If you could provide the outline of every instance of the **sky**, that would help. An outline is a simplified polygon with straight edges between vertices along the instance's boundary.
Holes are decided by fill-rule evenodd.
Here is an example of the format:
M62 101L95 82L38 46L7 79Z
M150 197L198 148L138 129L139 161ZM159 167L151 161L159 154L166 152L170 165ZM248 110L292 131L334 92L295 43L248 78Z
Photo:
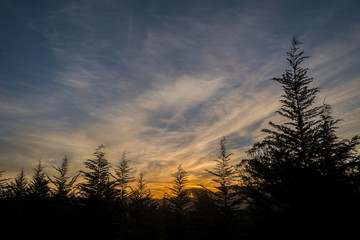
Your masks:
M69 156L71 175L84 168L83 164L100 144L104 144L107 158L114 167L125 152L136 177L141 171L154 193L162 192L172 181L171 175L180 163L189 174L190 184L211 185L211 178L205 170L214 168L221 137L226 136L233 164L239 163L253 143L265 136L260 131L278 118L274 112L280 107L281 86L269 79L281 76L288 67L286 57L293 35L298 36L306 55L311 57L302 65L310 69L308 75L314 78L313 86L321 87L316 104L332 104L334 117L344 119L339 124L338 135L345 139L360 133L360 2L355 0L297 1L282 0L276 1L231 1L193 0L189 1L135 0L34 1L2 0L0 4L0 170L5 170L4 177L15 177L23 167L29 179L35 165L41 160L49 174L54 172L52 166L58 166L65 154Z

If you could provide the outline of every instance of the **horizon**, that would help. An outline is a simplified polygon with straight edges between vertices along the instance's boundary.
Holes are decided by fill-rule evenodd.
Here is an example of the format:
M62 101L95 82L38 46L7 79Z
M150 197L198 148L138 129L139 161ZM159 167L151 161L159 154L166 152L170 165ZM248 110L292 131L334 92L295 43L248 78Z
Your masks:
M65 154L70 157L70 171L72 175L84 167L83 162L90 158L97 145L104 144L107 158L114 166L120 161L122 152L126 152L135 177L142 171L150 189L158 192L172 181L171 175L180 163L189 174L189 184L201 183L211 186L211 178L204 170L214 168L221 137L226 136L234 165L246 156L246 150L263 137L261 129L265 128L270 120L279 121L275 113L280 105L281 87L269 79L281 76L287 68L286 55L294 33L303 44L302 49L309 58L303 64L310 68L308 75L314 78L312 85L322 88L316 99L316 106L325 101L333 107L333 117L345 120L338 124L338 135L347 138L360 134L360 70L357 65L360 59L360 31L359 3L355 1L298 1L246 1L230 2L208 1L182 1L175 4L164 1L131 2L103 1L30 2L5 0L0 3L3 36L0 40L0 83L1 87L0 118L0 169L5 171L4 178L15 177L23 166L28 177L40 158L46 167L45 171L52 177L52 165L57 166Z

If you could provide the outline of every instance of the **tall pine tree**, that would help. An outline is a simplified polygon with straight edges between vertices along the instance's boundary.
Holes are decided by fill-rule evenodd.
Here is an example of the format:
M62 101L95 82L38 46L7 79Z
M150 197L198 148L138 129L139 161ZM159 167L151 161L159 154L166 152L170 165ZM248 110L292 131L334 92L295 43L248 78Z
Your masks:
M358 143L356 137L350 141L338 141L334 131L334 124L336 124L329 115L329 109L314 106L316 95L320 89L309 86L314 80L308 76L308 68L300 67L307 58L300 49L301 44L295 36L290 49L287 53L287 57L290 67L280 78L272 78L276 82L280 83L284 93L281 98L282 107L276 112L285 120L280 124L269 122L270 128L262 130L268 135L261 142L254 144L253 148L249 150L249 159L242 161L247 165L243 180L247 183L247 192L253 212L262 228L268 235L275 234L281 227L283 232L287 233L291 231L295 232L301 229L303 233L321 232L319 226L328 223L327 218L333 209L341 207L334 205L330 207L328 198L337 197L329 190L330 181L323 176L338 175L351 176L350 172L359 173L355 168L347 168L358 164L359 159L354 154L355 147ZM340 171L339 165L346 167Z

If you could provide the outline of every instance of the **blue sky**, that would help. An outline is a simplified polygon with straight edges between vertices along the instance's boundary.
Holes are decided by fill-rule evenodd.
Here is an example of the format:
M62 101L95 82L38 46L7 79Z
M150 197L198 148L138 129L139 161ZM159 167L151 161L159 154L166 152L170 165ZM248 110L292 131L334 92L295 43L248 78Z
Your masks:
M287 67L285 56L294 33L302 40L304 53L311 56L303 65L310 68L309 75L314 78L314 86L322 87L316 103L321 104L324 99L334 107L334 116L344 120L339 125L339 135L346 138L360 133L360 15L360 3L356 1L199 1L94 1L23 1L3 0L0 4L0 24L2 31L0 39L0 149L0 169L6 170L6 176L11 177L18 173L23 166L28 176L40 158L51 174L51 165L58 165L64 154L70 155L73 173L83 168L82 164L99 144L105 144L108 158L115 165L125 150L135 172L143 171L147 180L157 190L171 181L170 175L181 162L190 175L192 183L209 182L204 170L213 168L221 136L227 136L234 163L238 162L253 143L263 137L260 130L267 126L267 122L278 118L274 113L279 107L281 88L269 79L281 76Z

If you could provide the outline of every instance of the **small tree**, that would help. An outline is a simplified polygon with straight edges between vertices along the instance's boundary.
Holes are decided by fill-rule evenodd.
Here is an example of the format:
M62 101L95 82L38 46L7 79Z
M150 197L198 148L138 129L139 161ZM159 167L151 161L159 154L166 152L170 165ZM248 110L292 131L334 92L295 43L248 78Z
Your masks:
M188 232L188 224L187 220L188 215L188 211L190 207L191 199L189 191L187 188L188 178L188 173L183 169L181 165L179 165L176 172L171 175L174 179L174 183L171 187L167 187L170 191L170 195L165 193L165 199L170 203L169 206L170 213L168 217L166 225L167 225L167 229L170 239L183 239L186 235L187 230ZM167 208L163 208L164 210Z
M135 189L132 189L131 195L130 196L131 202L145 202L151 200L152 194L150 189L148 188L143 176L143 173L141 172L138 179L137 180L137 185Z
M23 167L20 172L16 177L14 180L16 182L11 183L11 187L10 185L11 191L11 195L15 198L19 199L23 199L27 196L28 192L28 188L29 188L25 173Z
M232 154L228 152L226 145L226 139L227 138L223 137L220 142L220 147L218 159L214 160L217 164L213 171L207 170L206 171L215 177L213 181L220 185L215 187L220 192L214 193L218 204L224 215L228 215L232 213L235 200L234 186L233 182L234 176L234 167L230 163L231 158L230 158Z
M130 235L130 239L162 239L160 236L161 232L158 214L158 210L156 202L152 198L152 194L150 189L148 188L142 173L140 173L139 178L136 179L136 188L132 189L129 195L129 201L127 207L127 212L130 219L128 227Z
M121 200L125 200L128 196L127 187L128 189L128 184L134 181L134 178L130 175L132 171L132 169L129 165L129 161L127 160L125 152L122 155L121 161L115 169L115 180L117 185L119 189L119 196Z
M59 174L59 176L54 176L54 180L49 177L48 177L50 182L54 185L54 187L52 191L54 196L57 197L61 198L65 198L67 197L74 191L73 186L77 179L79 175L80 174L78 174L70 179L68 175L68 171L69 161L68 157L65 155L60 166L58 167L53 167Z
M173 211L179 216L183 216L189 208L189 204L191 200L189 192L187 188L188 178L188 173L183 169L181 165L179 165L177 169L178 171L173 174L172 175L174 179L174 183L171 187L167 187L170 191L171 195L166 195L168 199L172 206Z
M44 199L48 197L50 192L49 181L46 176L46 173L44 172L44 168L42 165L41 161L39 161L37 166L34 169L34 174L31 182L30 183L29 189L29 193L32 198L39 199Z
M88 159L84 164L89 171L79 171L83 174L86 181L85 183L80 184L80 188L84 197L88 199L94 200L111 199L115 197L115 183L111 180L110 165L105 156L105 152L103 152L104 145L100 145L93 154L95 158L93 159Z
M234 165L233 167L230 163L232 154L228 152L226 144L226 139L227 138L223 137L220 142L219 157L215 160L216 166L213 171L205 170L209 173L214 176L213 181L219 184L215 187L218 191L214 192L210 191L215 199L216 204L219 210L219 218L216 220L219 231L224 237L229 238L233 235L233 225L235 222L235 208L237 195L235 189L236 191L236 187L233 182L235 175Z

